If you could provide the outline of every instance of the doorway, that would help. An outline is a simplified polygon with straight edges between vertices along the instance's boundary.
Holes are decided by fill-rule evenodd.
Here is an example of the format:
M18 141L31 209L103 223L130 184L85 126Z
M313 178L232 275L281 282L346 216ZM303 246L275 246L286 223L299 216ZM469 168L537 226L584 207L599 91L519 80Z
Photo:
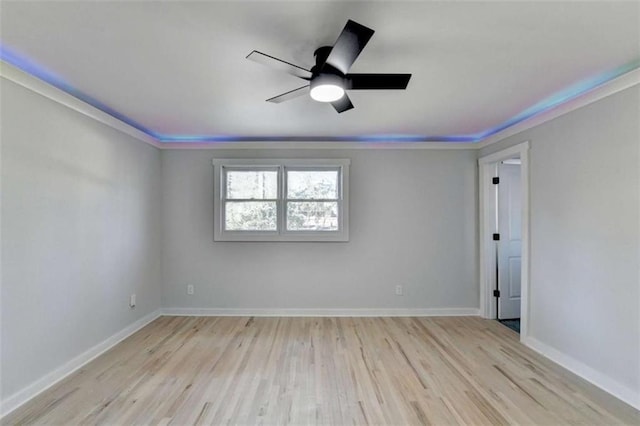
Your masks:
M484 318L500 321L505 325L520 333L521 341L526 336L528 307L528 157L529 143L525 142L479 159L480 180L480 287L481 311Z
M519 333L520 329L521 307L521 253L522 239L521 225L522 221L521 196L521 160L518 156L513 158L498 162L495 182L497 193L496 220L497 218L496 263L497 279L495 296L497 300L497 320Z

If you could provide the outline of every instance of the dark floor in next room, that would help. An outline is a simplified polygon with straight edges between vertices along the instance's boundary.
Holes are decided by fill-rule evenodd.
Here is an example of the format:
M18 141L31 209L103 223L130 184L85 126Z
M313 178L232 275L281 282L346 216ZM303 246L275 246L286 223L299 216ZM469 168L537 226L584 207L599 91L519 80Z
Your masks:
M499 322L518 333L520 333L520 319L508 319L504 320L499 320Z

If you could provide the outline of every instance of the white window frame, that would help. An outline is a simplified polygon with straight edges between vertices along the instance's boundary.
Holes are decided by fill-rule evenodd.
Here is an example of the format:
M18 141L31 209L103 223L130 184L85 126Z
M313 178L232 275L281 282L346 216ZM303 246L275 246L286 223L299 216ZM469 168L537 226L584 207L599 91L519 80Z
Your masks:
M292 242L349 242L349 173L350 159L239 159L215 158L212 160L214 171L214 241L260 241L271 242L275 241ZM257 170L262 169L266 170L271 169L278 171L277 212L277 231L229 231L224 229L226 170L243 170L241 169ZM338 231L290 231L286 229L286 203L292 201L305 201L310 202L329 201L338 203ZM287 199L287 186L286 171L304 171L306 170L335 170L339 172L337 200L312 199L301 200Z

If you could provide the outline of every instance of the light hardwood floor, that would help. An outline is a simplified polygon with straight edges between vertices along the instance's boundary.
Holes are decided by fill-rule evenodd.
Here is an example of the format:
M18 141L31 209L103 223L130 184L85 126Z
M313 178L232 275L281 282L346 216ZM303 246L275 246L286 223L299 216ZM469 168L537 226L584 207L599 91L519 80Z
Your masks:
M258 318L236 317L161 317L63 381L39 396L4 419L5 424L221 424L325 424L329 425L394 424L462 424L485 425L514 424L640 424L640 413L616 400L519 344L517 334L496 322L473 317L423 318Z

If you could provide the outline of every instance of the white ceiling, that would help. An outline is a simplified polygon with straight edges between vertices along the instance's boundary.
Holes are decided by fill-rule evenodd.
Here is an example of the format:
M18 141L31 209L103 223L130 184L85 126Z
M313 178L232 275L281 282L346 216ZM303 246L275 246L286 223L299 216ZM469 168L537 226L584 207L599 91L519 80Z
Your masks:
M528 107L581 80L604 74L640 58L640 3L636 2L345 2L318 1L194 2L5 2L1 3L1 45L64 79L68 84L154 132L170 135L205 135L255 137L345 137L376 134L439 135L472 134L496 127ZM350 71L354 72L414 73L406 91L354 91L349 94L356 109L338 115L331 106L303 97L278 105L264 100L302 85L304 81L244 59L254 49L309 68L313 65L313 51L319 46L332 44L349 18L377 31Z

